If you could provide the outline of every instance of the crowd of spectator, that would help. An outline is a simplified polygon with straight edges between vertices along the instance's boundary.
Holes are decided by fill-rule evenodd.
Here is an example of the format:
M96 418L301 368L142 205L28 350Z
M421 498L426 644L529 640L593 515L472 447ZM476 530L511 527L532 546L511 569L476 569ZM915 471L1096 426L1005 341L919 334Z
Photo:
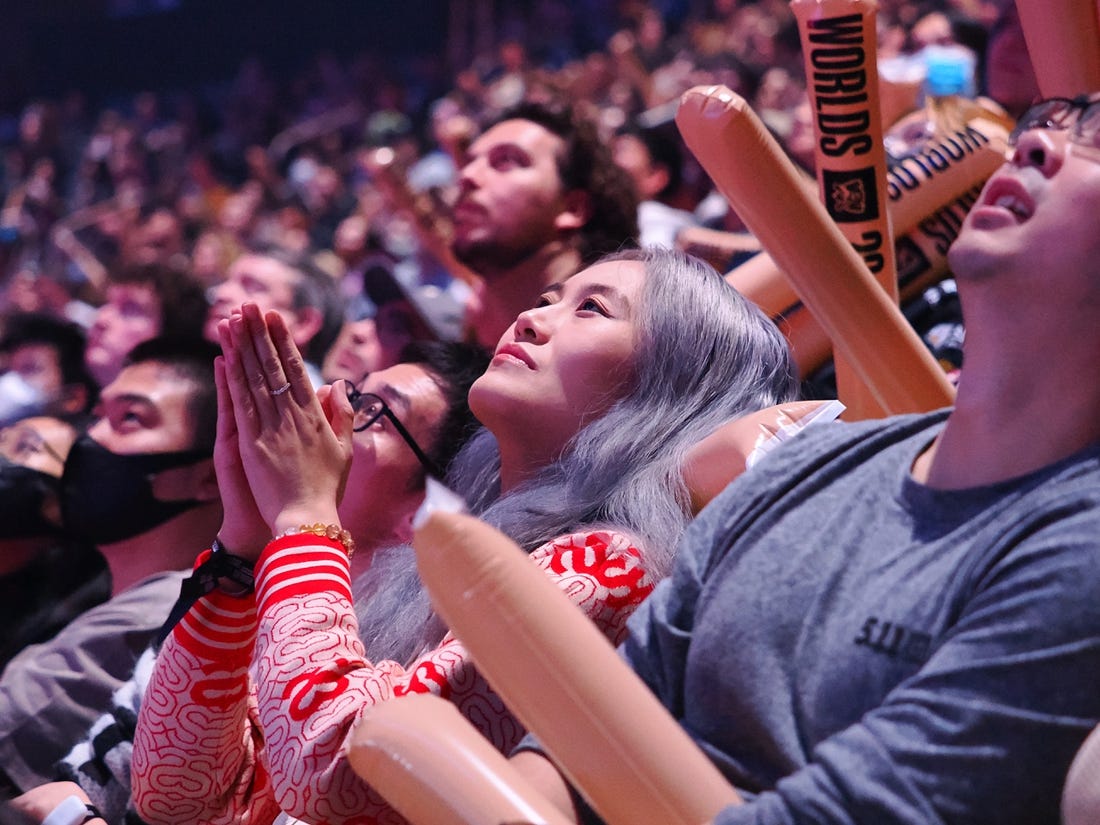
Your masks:
M493 4L454 3L450 49L452 80L445 87L368 55L344 59L327 52L286 76L252 57L224 82L184 91L142 90L122 105L95 104L77 92L29 103L0 135L0 481L25 497L27 517L0 521L0 542L10 549L0 577L13 633L0 658L0 793L23 796L23 813L47 813L76 784L114 815L179 818L186 802L274 819L280 810L323 819L324 794L287 804L301 789L283 781L274 755L240 746L268 735L248 709L251 652L279 639L259 625L282 551L303 565L319 550L349 566L330 611L355 655L361 638L387 675L368 674L364 695L418 690L420 673L393 665L453 643L420 594L415 617L406 599L384 623L406 628L399 651L351 594L369 562L349 560L354 545L374 550L408 542L427 474L441 475L471 428L465 393L502 335L539 341L559 299L579 304L587 321L557 333L562 381L526 397L491 367L480 385L519 398L499 421L482 420L500 446L484 452L485 433L455 463L489 475L461 477L478 511L530 550L587 526L620 526L654 580L667 573L678 537L691 515L679 479L689 441L722 423L690 410L691 391L717 397L676 370L735 388L708 359L719 348L746 382L752 366L775 362L773 387L737 414L795 396L794 370L780 334L752 307L777 349L764 358L730 339L690 346L706 325L678 316L688 258L656 248L679 246L725 272L760 249L675 131L675 106L688 88L719 83L743 95L802 171L814 173L812 125L796 22L787 0L621 0L613 5L543 0L495 18L491 37L475 25ZM975 54L976 91L1011 118L1025 111L1037 92L1011 0L881 0L877 15L879 59L911 57L927 46L958 44ZM167 753L201 781L222 781L197 755L172 743L176 706L160 683L206 678L205 658L222 661L241 689L233 729L210 734L211 741L260 778L164 802L161 788L140 784L131 800L129 751L140 711L135 776ZM154 667L164 619L195 555L205 547L190 587L223 550L257 566L238 592L211 591L223 568L172 613L181 623ZM954 351L963 337L951 281L906 310L955 324ZM283 528L305 499L313 527L343 523L333 535ZM655 539L627 516L640 507L675 524ZM343 453L325 430L344 410L355 428ZM461 681L463 659L446 647L438 679ZM318 441L293 442L283 431L299 416ZM550 443L529 475L513 471L541 440ZM637 336L599 331L620 316L639 326ZM340 752L315 761L354 782ZM212 628L241 643L207 650L205 633ZM309 479L327 472L327 497L309 497ZM387 466L375 440L384 427L396 462ZM523 729L508 720L500 748L514 745ZM603 428L596 426L618 394L626 401ZM631 277L673 286L624 289ZM141 704L149 680L160 693L156 705ZM712 245L696 229L736 235ZM825 382L801 384L801 393L833 391ZM325 384L349 381L346 403ZM371 568L376 596L389 567ZM653 564L645 541L668 555ZM503 361L530 359L518 345ZM270 418L249 435L249 416ZM573 373L589 358L600 370ZM654 408L631 407L635 392Z

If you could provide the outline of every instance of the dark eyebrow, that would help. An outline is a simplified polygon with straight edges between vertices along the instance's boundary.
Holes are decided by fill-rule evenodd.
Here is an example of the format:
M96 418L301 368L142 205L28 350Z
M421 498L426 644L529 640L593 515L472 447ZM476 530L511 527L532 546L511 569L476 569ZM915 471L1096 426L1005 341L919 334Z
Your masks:
M103 399L104 402L109 404L116 403L136 404L151 407L155 407L154 402L147 396L137 393L125 393Z
M522 156L525 160L530 160L531 155L529 151L519 144L513 141L504 141L492 145L487 148L484 154L489 155L502 152L515 152Z
M402 412L407 413L411 408L411 400L409 396L391 384L386 383L375 394L382 396L391 407L396 406L400 408Z

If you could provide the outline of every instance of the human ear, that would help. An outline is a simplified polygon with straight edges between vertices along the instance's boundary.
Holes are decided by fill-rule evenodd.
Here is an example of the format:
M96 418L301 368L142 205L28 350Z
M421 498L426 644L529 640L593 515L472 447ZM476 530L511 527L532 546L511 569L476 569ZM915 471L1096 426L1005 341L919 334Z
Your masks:
M645 176L645 197L655 198L668 185L670 178L670 174L668 168L662 165L654 165L651 169Z
M570 190L564 194L564 207L555 220L555 226L560 230L577 230L583 227L590 220L592 213L592 206L590 194L582 190Z
M417 507L413 507L403 514L394 527L394 533L399 542L403 544L411 544L414 532L413 522Z
M60 408L67 414L76 414L85 409L88 404L88 390L84 385L78 384L69 384L62 387L60 402Z
M323 316L320 310L311 306L305 306L285 314L292 339L297 347L304 348L321 329L323 325Z

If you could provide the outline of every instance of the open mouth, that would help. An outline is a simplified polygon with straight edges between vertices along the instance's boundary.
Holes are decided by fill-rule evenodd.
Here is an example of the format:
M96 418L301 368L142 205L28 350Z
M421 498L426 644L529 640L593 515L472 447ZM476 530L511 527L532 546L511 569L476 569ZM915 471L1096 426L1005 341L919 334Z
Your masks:
M1012 214L1018 223L1025 221L1031 217L1034 212L1035 205L1026 189L1018 182L1010 178L1004 178L992 182L986 191L982 201L982 207L993 207L1005 210Z

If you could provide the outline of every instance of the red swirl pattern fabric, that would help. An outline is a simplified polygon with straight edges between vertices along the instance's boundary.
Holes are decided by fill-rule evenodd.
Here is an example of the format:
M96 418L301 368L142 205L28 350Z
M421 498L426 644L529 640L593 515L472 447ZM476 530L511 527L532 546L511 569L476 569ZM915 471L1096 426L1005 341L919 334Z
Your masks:
M271 541L258 562L255 597L233 598L217 591L199 600L164 643L141 708L132 761L133 792L138 811L149 823L270 823L281 810L310 823L401 823L401 817L351 769L344 755L349 733L365 708L408 693L432 692L450 700L500 751L508 752L525 732L473 666L461 642L448 633L439 646L405 668L393 661L368 662L353 611L347 558L339 544L304 533ZM622 639L627 618L654 587L638 552L625 536L609 530L560 536L529 555L597 625L614 644Z

